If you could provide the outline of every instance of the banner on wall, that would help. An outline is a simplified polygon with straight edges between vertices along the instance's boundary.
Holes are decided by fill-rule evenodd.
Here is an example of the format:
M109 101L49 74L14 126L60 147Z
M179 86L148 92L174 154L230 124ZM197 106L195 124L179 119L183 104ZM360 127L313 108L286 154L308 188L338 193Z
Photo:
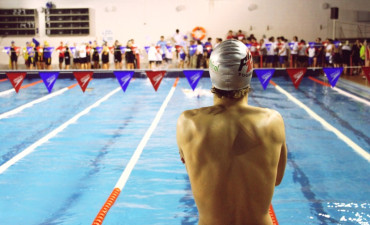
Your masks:
M166 71L146 71L146 73L156 92L158 89L158 88L166 73Z
M201 79L203 72L203 70L184 70L183 72L187 79L190 85L193 90L194 91L199 82L200 78Z
M73 72L74 75L83 92L85 92L86 89L89 83L92 79L93 72L91 71L85 71L81 72Z
M123 91L125 92L133 76L134 72L135 71L115 71L112 73L114 73Z
M339 78L343 71L343 68L323 68L323 70L327 77L329 82L332 87L336 87L335 86Z
M363 70L366 77L369 83L370 81L370 67L362 67Z
M275 71L275 69L254 69L255 72L264 90L266 90L267 87Z
M60 72L39 72L39 74L45 85L49 93L51 93L53 87L58 77L59 73Z
M26 73L24 72L14 72L10 73L6 73L7 76L16 92L17 94L22 84L25 77L26 77Z
M305 74L307 69L305 68L293 68L295 69L290 68L286 69L286 70L292 81L296 89L298 89L299 86Z

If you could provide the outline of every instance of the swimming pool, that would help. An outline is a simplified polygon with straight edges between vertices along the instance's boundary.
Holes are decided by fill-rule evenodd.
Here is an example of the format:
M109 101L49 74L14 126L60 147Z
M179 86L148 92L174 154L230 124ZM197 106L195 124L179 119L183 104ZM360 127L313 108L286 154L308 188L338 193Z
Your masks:
M124 94L115 78L92 79L85 94L77 86L59 95L37 104L7 118L0 119L0 166L50 133L109 93L112 95L71 123L58 133L0 174L0 220L4 224L91 224L119 178L152 122L175 82L174 78L164 78L156 93L147 79L134 79ZM252 78L253 90L250 94L249 104L279 110L285 121L289 155L285 176L281 185L277 187L272 201L279 224L370 224L370 169L368 160L354 151L352 147L326 128L271 84L264 92L257 78ZM148 141L124 188L104 220L104 224L197 224L197 212L186 171L179 158L176 142L176 121L181 111L213 104L213 97L205 92L200 92L199 96L189 94L189 85L185 78L181 78L157 126ZM370 149L370 107L338 93L330 88L305 78L297 91L287 77L277 77L272 79L281 88L296 98L368 153ZM0 95L1 114L48 94L43 83L21 90L19 94ZM77 82L69 79L59 79L54 86L54 92ZM209 89L211 85L209 78L201 78L198 89ZM11 88L10 82L1 82L0 92ZM36 80L25 80L24 84L31 83Z

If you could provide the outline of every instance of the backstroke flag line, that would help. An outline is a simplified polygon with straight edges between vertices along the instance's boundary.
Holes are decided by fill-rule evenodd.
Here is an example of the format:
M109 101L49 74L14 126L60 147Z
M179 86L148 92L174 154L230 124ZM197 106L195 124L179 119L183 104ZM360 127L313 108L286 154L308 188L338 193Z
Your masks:
M275 69L254 69L254 70L257 75L258 79L259 79L262 86L265 91L275 71Z
M184 70L183 72L187 79L190 85L193 90L194 91L202 76L203 72L203 70Z

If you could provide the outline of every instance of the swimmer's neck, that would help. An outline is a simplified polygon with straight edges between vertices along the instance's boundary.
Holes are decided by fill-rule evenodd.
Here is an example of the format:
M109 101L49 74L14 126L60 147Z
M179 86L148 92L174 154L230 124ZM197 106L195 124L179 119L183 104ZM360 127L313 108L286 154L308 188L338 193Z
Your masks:
M227 97L219 98L215 93L214 95L214 105L220 105L228 107L229 106L247 106L248 104L248 95L247 95L243 97L238 99L230 98L225 98Z

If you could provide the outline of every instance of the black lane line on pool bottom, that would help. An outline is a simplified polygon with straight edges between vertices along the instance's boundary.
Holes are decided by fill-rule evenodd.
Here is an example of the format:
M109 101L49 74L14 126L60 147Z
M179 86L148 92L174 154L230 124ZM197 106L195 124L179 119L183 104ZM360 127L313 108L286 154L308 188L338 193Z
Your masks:
M40 225L55 225L60 224L60 218L66 215L66 212L82 197L84 193L84 189L89 188L86 185L86 181L90 179L94 175L100 171L100 163L104 157L106 155L110 152L108 150L122 135L122 131L129 125L137 111L140 109L137 106L137 101L130 110L129 116L125 118L123 124L119 127L117 129L112 136L103 147L99 150L99 154L91 162L92 169L86 172L86 175L80 179L78 187L76 192L72 193L65 201L60 208L51 214L50 218L45 219Z
M340 125L346 129L353 132L355 135L361 138L369 145L370 145L370 138L361 131L356 129L353 127L345 120L338 116L338 114L334 111L327 107L315 97L309 95L308 93L301 90L297 90L302 93L308 98L313 100L316 105L320 105L319 106L322 110L327 112L332 118L339 122Z
M300 89L295 89L295 91L297 91L301 93L308 99L309 99L313 100L315 104L319 106L322 110L327 112L332 118L339 122L340 125L346 129L352 132L357 136L364 140L369 146L370 144L370 137L369 137L361 131L356 129L349 124L346 120L342 119L337 113L326 106L325 107L324 103L320 102L316 96L310 96L309 93L306 92ZM286 76L284 80L289 81L289 80ZM317 86L320 87L324 88L324 86L320 85Z
M22 141L16 145L12 146L9 151L2 155L1 154L0 161L0 166L4 164L18 154L28 147L33 143L39 140L40 139L40 134L43 137L49 132L57 127L64 122L61 121L66 121L68 116L70 116L68 114L64 114L55 122L50 123L49 126L45 127L45 128L35 131L33 129L33 135L32 135L26 139L22 137ZM7 138L12 138L10 137L4 137ZM39 138L39 139L35 139L38 138Z
M310 210L312 214L316 216L317 219L321 222L320 224L324 225L328 225L327 222L334 223L338 223L340 222L332 218L327 218L320 215L329 215L324 209L323 205L322 204L323 200L316 199L316 195L313 191L311 187L310 181L309 179L304 172L295 161L293 153L289 151L289 149L287 145L288 151L288 163L293 169L293 180L295 183L299 183L301 187L301 191L303 195L308 201L310 206ZM251 97L254 102L260 107L265 107L256 100L253 94L254 93L251 93Z

